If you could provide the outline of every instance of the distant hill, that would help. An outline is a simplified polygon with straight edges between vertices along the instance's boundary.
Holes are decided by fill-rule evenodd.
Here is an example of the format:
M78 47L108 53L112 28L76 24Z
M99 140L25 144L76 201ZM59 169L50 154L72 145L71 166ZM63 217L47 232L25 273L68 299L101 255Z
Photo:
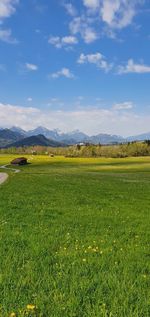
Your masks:
M90 142L94 144L112 144L125 142L125 139L123 137L115 135L103 134L99 134L95 136L91 136L90 138Z
M16 133L18 133L23 136L26 136L27 134L27 132L21 128L19 127L14 126L10 128L10 130Z
M30 130L26 132L26 136L40 135L38 134L40 134L45 136L46 138L51 139L58 141L59 141L59 133L58 135L57 130L50 130L41 126L33 130Z
M5 147L5 146L17 141L21 140L23 137L20 133L16 132L11 131L13 130L7 129L3 129L1 130L0 131L0 147Z
M139 141L150 140L150 132L146 133L144 133L139 135L133 136L127 138L128 141L135 141L135 140Z
M54 141L54 147L57 142L60 144L67 145L72 145L81 143L102 144L113 144L129 142L136 141L150 140L150 131L149 133L145 133L135 136L124 138L122 136L103 133L98 134L96 135L90 136L78 130L75 130L70 132L62 133L57 129L51 130L47 128L40 126L35 129L27 131L26 131L19 127L13 127L9 129L1 129L0 127L0 147L3 147L7 145L12 144L25 138L25 139L29 137L42 135L51 142ZM29 141L31 140L33 139L29 139Z
M65 143L70 144L74 144L84 142L88 142L89 140L89 136L84 133L79 131L80 130L76 130L71 132L65 133L60 133L58 137L59 140Z
M57 147L62 146L65 144L58 142L57 142L53 140L48 139L44 136L40 134L40 135L35 136L31 136L20 140L13 143L7 145L6 147L17 147L34 146L44 146Z
M20 128L16 128L16 131L20 132L21 134L22 130L25 134L27 138L27 136L32 136L41 134L45 136L46 138L54 140L58 142L63 142L64 144L71 145L79 143L87 143L100 144L98 143L105 144L112 144L116 143L125 142L125 140L123 137L115 135L104 134L100 134L93 136L89 136L86 134L78 130L75 130L70 132L64 133L60 133L57 129L53 130L50 130L41 126L40 126L35 129L31 130L30 130L26 132ZM14 127L13 130L14 132Z

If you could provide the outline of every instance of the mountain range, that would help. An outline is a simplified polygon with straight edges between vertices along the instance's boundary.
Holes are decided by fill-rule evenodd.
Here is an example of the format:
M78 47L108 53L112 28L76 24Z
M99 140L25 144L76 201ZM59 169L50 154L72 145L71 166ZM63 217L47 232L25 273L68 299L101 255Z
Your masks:
M33 130L26 131L19 127L13 127L9 129L5 128L0 128L0 148L6 147L10 147L29 146L39 145L44 146L50 146L55 147L60 146L64 146L82 143L103 144L113 144L129 142L136 141L141 141L150 139L150 132L135 136L131 136L127 138L124 138L120 136L101 133L96 135L90 136L78 130L73 131L69 133L61 133L58 129L50 130L46 128L42 127L38 127Z
M5 146L6 147L19 147L36 146L43 146L56 147L60 147L65 146L64 144L50 139L47 139L44 135L38 134L40 135L31 136L21 139L9 145Z

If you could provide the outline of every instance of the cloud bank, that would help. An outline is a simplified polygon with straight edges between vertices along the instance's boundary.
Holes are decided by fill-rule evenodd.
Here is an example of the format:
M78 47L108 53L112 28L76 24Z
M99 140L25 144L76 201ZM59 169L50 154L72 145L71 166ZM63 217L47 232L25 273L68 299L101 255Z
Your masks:
M66 111L64 110L51 110L45 107L46 108L42 110L37 108L31 107L14 106L14 105L0 103L0 127L11 127L13 121L13 125L19 126L25 129L31 129L42 125L50 129L54 129L58 128L62 131L66 132L78 129L90 135L101 133L117 134L121 135L126 136L137 134L149 131L150 114L137 115L132 109L133 104L130 102L125 102L125 103L113 105L110 109L90 108Z

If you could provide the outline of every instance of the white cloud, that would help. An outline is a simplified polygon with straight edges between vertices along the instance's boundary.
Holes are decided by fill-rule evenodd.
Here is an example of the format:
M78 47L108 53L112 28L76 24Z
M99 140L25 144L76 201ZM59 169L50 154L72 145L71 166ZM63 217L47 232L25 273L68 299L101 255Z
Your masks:
M116 31L124 28L132 24L134 17L138 14L138 10L140 6L144 3L144 0L86 0L82 0L83 8L81 15L75 15L69 25L70 30L73 35L79 33L84 41L88 44L93 42L101 36L105 35L114 39L116 39Z
M17 106L9 104L6 104L0 103L0 109L5 111L6 109L9 113L9 111L12 112L14 111L16 114L21 114L19 115L24 114L22 115L27 114L32 114L39 113L40 111L39 109L32 107L25 107ZM0 111L2 115L3 112L4 111Z
M15 13L16 9L15 7L19 2L19 0L0 0L0 20L2 20L2 19L10 17L11 15Z
M131 24L134 17L137 13L137 8L138 4L141 4L141 0L131 0L133 1L127 0L103 0L102 2L102 6L100 9L100 11L103 22L107 23L109 27L119 29L126 27Z
M77 15L77 11L75 7L70 3L65 3L64 6L67 12L70 16L76 16Z
M66 36L62 38L62 43L64 44L68 44L72 45L73 44L77 44L78 42L77 38L73 36Z
M57 36L50 36L48 40L48 43L53 45L58 48L61 48L61 38Z
M0 0L0 25L2 25L4 20L4 19L8 18L13 14L16 12L16 6L19 2L19 0ZM11 29L1 28L0 29L0 41L2 41L11 44L15 44L19 42L12 36L12 32Z
M36 108L28 107L15 106L8 104L4 104L0 103L0 127L12 127L12 121L14 125L19 126L25 129L25 130L34 128L40 125L44 126L51 129L58 128L63 131L69 131L77 129L89 134L107 133L114 134L125 135L130 135L139 134L143 132L149 131L150 119L150 114L148 113L144 115L138 115L134 112L130 111L123 112L117 111L111 108L106 110L93 107L87 109L75 110L71 111L59 110L51 110L46 107L41 110Z
M69 79L73 79L74 77L73 73L67 68L62 68L61 70L54 73L49 76L50 77L54 78L55 79L61 77L65 77Z
M116 40L117 36L117 31L118 31L132 24L135 16L138 14L140 7L144 4L145 0L86 0L82 0L83 5L82 10L80 10L81 14L77 13L71 3L65 5L67 10L70 11L70 15L72 18L69 25L70 32L74 35L80 34L81 38L88 44L93 42L103 36L106 36Z
M48 43L55 46L57 48L68 47L69 45L69 47L78 43L78 41L76 37L74 36L68 35L70 36L65 36L61 38L62 37L56 36L57 37L52 36L49 38Z
M11 127L13 121L13 124L17 126L17 125L22 127L23 126L32 124L32 121L33 123L35 117L39 116L40 112L40 110L36 108L28 107L27 108L19 106L15 106L10 104L6 104L0 103L0 126L5 127Z
M141 64L137 64L132 60L134 59L129 59L126 65L124 66L119 66L118 69L118 73L120 74L135 73L140 73L138 74L146 73L150 73L150 67L149 65Z
M101 12L103 21L109 24L110 26L114 20L116 12L119 10L120 6L120 1L116 0L118 1L114 0L113 2L109 0L107 0L103 2L103 7L102 5Z
M101 17L102 21L107 24L110 28L114 28L119 29L123 28L131 24L134 17L137 13L138 4L139 5L144 3L144 1L138 0L109 0L83 0L83 4L87 9L91 9L96 11L97 16Z
M134 107L133 102L129 101L121 103L118 103L114 104L113 107L114 110L128 110L133 108Z
M30 97L28 97L27 100L28 102L32 102L33 99Z
M94 42L96 40L97 40L98 37L97 34L92 28L88 27L89 28L86 28L82 34L82 36L85 42L86 43L88 44Z
M110 64L106 61L105 57L100 53L98 52L94 54L88 54L86 55L82 53L79 58L77 62L80 64L90 63L91 64L95 64L98 68L102 69L107 72L112 68L112 64Z
M85 6L88 8L93 9L91 10L96 9L98 8L100 3L99 0L83 0L84 7Z
M98 34L97 33L91 25L91 20L85 17L86 16L82 16L80 17L76 17L70 22L69 27L72 34L75 35L79 33L84 41L84 42L88 44L93 42L98 38Z
M16 44L19 42L14 38L12 37L12 33L11 29L0 29L0 40L7 43L12 44Z
M86 55L82 53L79 58L78 63L83 64L87 62L97 64L103 59L103 55L100 53L90 54Z
M38 70L38 66L34 64L26 63L25 65L27 70L32 71L37 71Z

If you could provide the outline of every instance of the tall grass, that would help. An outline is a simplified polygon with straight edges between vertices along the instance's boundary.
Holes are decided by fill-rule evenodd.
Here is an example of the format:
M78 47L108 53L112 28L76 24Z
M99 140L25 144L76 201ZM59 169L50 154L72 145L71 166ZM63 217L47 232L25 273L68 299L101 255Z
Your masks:
M149 158L105 159L62 158L58 157L51 158L47 156L29 156L31 164L21 168L21 173L14 175L11 171L9 180L0 188L0 233L1 237L0 252L0 301L1 305L0 312L1 317L15 316L60 317L150 317L149 286L150 279L149 274L150 263L149 258L149 225L150 169ZM9 163L13 156L0 156L0 164Z

